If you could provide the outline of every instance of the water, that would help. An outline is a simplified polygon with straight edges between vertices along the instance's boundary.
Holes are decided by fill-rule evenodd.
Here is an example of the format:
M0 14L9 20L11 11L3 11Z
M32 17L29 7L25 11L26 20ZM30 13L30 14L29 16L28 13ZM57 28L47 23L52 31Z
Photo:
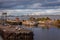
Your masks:
M56 28L43 29L41 28L27 28L33 31L34 35L34 40L60 40L60 29Z

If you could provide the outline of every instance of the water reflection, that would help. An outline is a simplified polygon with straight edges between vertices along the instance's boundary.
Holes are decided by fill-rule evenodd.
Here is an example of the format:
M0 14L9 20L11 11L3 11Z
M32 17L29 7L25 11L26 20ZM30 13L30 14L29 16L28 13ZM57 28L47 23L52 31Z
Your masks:
M48 26L46 25L44 26L40 26L31 28L27 28L25 29L32 30L34 34L34 40L60 40L60 29L57 28L60 28L60 27L49 25ZM26 26L25 25L25 27L26 27Z
M54 26L59 29L60 29L60 26Z

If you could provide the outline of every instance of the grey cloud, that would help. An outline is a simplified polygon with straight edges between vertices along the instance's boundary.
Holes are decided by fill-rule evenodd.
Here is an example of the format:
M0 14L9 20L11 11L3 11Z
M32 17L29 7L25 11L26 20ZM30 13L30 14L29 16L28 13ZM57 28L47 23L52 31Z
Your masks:
M12 1L16 2L19 1L17 2L22 1L30 1L28 0L0 0L0 2L11 2Z
M51 7L52 5L52 7L56 6L60 6L60 2L56 2L58 3L50 3L44 4L41 6L47 7Z
M59 0L57 0L46 0L49 2L55 2Z
M60 2L58 2L59 0L0 0L0 9L35 9L44 8L42 9L47 8L58 8L55 6L60 6ZM38 3L37 5L35 4ZM50 3L51 1L52 3ZM53 3L54 1L55 3ZM56 2L56 1L57 1L57 2Z

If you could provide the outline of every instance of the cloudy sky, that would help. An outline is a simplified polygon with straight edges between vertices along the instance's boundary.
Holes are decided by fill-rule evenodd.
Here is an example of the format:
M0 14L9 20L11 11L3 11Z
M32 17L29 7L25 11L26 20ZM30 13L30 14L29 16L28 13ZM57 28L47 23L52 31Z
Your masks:
M60 0L0 0L0 14L2 12L6 12L10 14L14 13L12 14L17 13L17 16L19 12L20 15L25 14L33 14L31 15L37 14L35 15L44 14L50 14L48 15L53 14L60 14L59 10L60 12Z

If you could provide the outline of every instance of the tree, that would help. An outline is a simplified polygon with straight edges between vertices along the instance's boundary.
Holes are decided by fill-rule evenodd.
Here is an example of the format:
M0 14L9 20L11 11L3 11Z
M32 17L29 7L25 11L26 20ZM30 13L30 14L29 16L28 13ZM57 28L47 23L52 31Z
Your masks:
M33 21L37 20L33 17L30 17L29 20Z

